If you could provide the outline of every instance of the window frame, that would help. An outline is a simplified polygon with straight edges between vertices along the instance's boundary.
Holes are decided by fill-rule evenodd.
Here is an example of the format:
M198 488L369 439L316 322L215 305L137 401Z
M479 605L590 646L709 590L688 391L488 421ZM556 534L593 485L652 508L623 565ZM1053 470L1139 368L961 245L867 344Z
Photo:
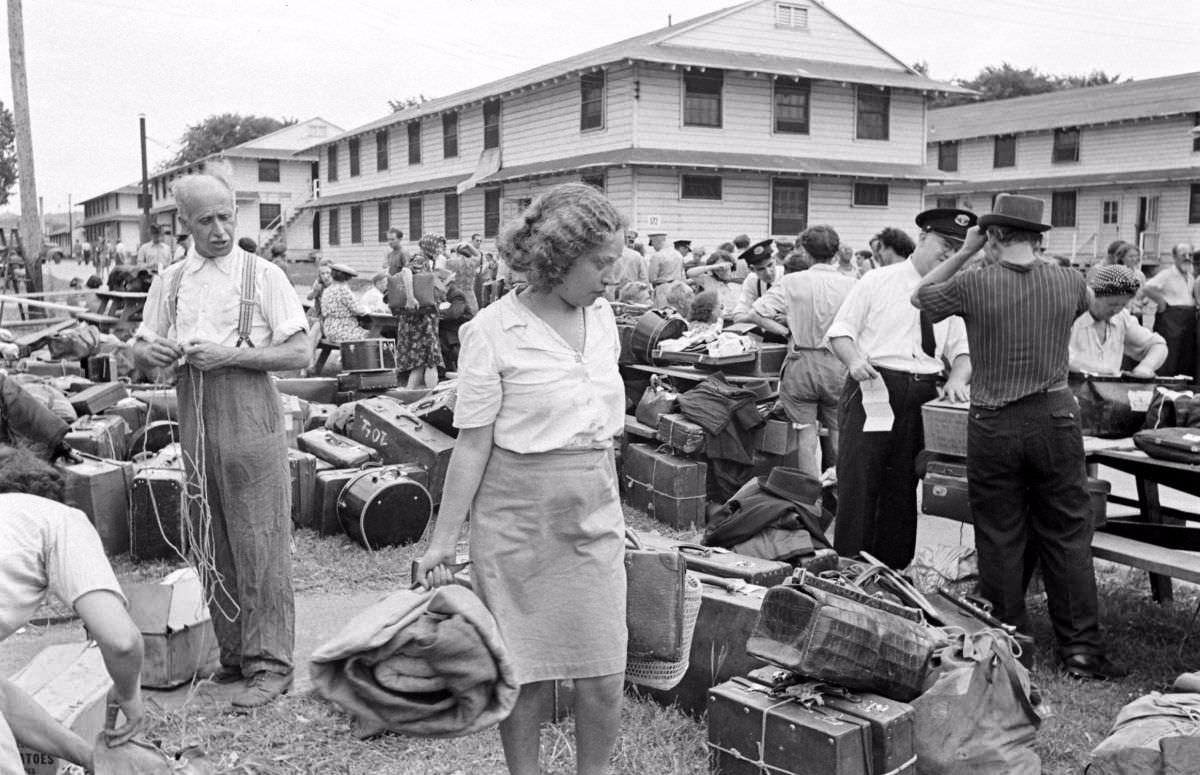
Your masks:
M350 244L362 244L362 205L350 205Z
M407 147L407 151L408 165L418 165L422 163L421 141L421 130L422 128L420 119L406 123Z
M863 181L855 181L852 185L852 198L851 203L853 207L886 208L890 206L890 184L885 182ZM877 197L868 197L863 195L869 191L883 193L882 201L866 201L870 199L877 199Z
M341 244L340 233L340 211L338 207L333 207L328 210L327 241L330 246L338 246Z
M993 157L993 168L999 168L1016 167L1017 136L1014 134L1007 134L994 136ZM1007 158L1002 157L1001 152L1003 148L1009 151L1006 155Z
M1116 199L1105 199L1101 201L1101 225L1103 226L1119 224L1120 201Z
M443 158L456 158L459 154L459 115L458 111L450 111L442 115L442 138Z
M772 130L774 134L786 134L809 135L811 131L811 82L806 79L781 78L774 79L772 90ZM781 88L794 94L803 94L804 98L803 110L802 129L785 128L784 124L799 124L800 121L782 117L780 113L782 107L780 103Z
M959 164L959 153L960 143L956 139L955 141L943 141L938 143L938 155L937 168L942 171L949 172L957 172Z
M778 29L790 29L806 31L809 29L809 7L800 3L788 2L775 2L774 26Z
M338 156L337 143L330 145L327 150L327 155L326 164L327 168L326 173L328 182L334 182L338 180L339 173L338 166L339 161Z
M606 108L607 80L605 71L600 69L593 72L580 74L580 132L600 131L606 128ZM588 111L589 106L593 106L594 116L590 116ZM595 93L589 96L589 86ZM595 123L588 124L589 118L593 119Z
M701 70L684 70L681 74L682 99L681 104L681 126L705 129L723 129L723 105L724 71L720 69ZM715 101L716 123L695 120L696 114L711 101ZM715 91L696 90L697 86L705 85L710 88L713 84L717 85Z
M891 91L890 87L877 87L860 84L855 87L855 140L890 141L890 121ZM864 132L864 119L877 114L881 115L882 122L881 137L870 136ZM864 104L864 97L866 102L874 100L882 100L882 110L874 109L867 110Z
M481 107L483 122L483 146L484 150L499 148L501 144L502 103L500 99L492 99L484 102Z
M377 171L384 171L388 170L390 165L389 131L386 127L375 132L376 146L376 151Z
M808 179L772 178L771 185L771 207L770 211L771 225L771 234L792 236L797 235L804 231L807 227L809 212L811 190ZM799 217L781 215L777 208L780 188L787 189L803 189L804 211ZM786 217L788 222L781 220Z
M461 196L452 192L444 194L443 198L444 220L444 237L449 240L461 238ZM450 217L453 211L453 218Z
M484 238L495 238L499 232L502 189L497 188L484 189L484 217L483 232Z
M580 182L593 187L602 193L606 193L606 183L607 185L606 173L602 168L601 170L592 172L585 172L580 174Z
M1078 127L1060 127L1053 130L1051 162L1055 164L1080 162L1081 132ZM1071 145L1065 145L1065 139L1071 137L1075 138Z
M358 177L361 173L361 137L355 137L348 140L348 155L349 177Z
M380 243L386 243L388 239L387 235L391 228L391 199L385 199L377 202L377 241Z
M1050 225L1055 228L1077 228L1078 216L1078 190L1071 189L1068 190L1051 191ZM1064 205L1068 196L1070 202L1069 219Z
M408 199L408 222L409 228L408 233L411 235L423 235L423 197L417 196L413 196ZM421 237L415 237L417 240Z
M270 228L270 224L282 216L282 206L280 203L268 202L258 202L259 231L264 231ZM264 208L274 208L274 215L270 218L264 218Z
M279 159L264 159L260 158L258 160L258 182L275 183L281 182L281 165ZM156 180L155 187L157 194L158 183Z
M1188 224L1200 224L1200 183L1194 183L1190 185L1189 199L1188 218Z
M679 179L679 200L723 201L723 177L719 174L689 173L681 173ZM716 196L706 195L697 190L696 186L710 185L715 181L716 187ZM689 196L689 182L692 188Z

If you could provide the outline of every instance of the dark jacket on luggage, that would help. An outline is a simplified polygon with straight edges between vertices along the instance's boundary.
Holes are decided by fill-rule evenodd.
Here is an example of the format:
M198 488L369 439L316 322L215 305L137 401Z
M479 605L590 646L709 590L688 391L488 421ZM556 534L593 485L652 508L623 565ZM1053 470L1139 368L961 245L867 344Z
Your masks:
M15 381L0 373L0 443L9 444L16 442L32 448L36 453L49 460L70 429L68 425Z

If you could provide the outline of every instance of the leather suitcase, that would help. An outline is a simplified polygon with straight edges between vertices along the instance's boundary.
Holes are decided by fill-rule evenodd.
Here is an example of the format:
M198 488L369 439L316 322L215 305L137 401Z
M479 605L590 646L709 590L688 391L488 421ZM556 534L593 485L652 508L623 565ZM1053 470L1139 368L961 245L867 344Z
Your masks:
M309 522L296 523L301 527L310 527L322 535L335 535L344 532L339 519L337 504L343 488L364 469L362 468L335 468L315 472L314 503Z
M714 579L701 576L703 583L701 604L694 630L688 670L678 684L668 691L639 689L641 693L668 707L677 706L684 712L700 718L707 711L708 691L714 686L762 665L761 661L747 654L745 645L756 621L766 588L730 579Z
M446 471L455 440L413 415L395 401L384 397L375 397L358 402L355 409L355 418L350 430L352 438L377 450L381 460L387 464L413 463L423 466L429 472L428 489L435 505L440 502Z
M304 424L303 432L324 428L327 419L336 407L333 403L309 403L309 411Z
M967 523L973 523L973 517L970 506L965 464L951 463L940 461L930 461L927 466L926 474L922 483L922 513L948 518Z
M33 359L24 359L18 365L18 370L32 375L45 377L82 376L83 370L81 363L77 360L46 361Z
M456 387L448 390L436 391L420 401L409 404L407 408L414 415L443 433L453 438L458 436L458 429L453 426L453 418L457 395Z
M624 449L621 476L629 504L644 511L650 516L670 526L678 528L698 527L705 524L706 463L658 451L649 445L632 443Z
M183 494L186 480L182 467L144 467L134 474L131 490L130 537L130 554L134 559L144 561L176 558L185 548L183 542Z
M94 416L82 416L71 425L71 430L66 434L65 441L73 448L87 454L107 459L120 460L126 457L129 441L129 427L122 417L114 415L96 415Z
M136 431L131 437L128 450L128 457L132 460L140 459L148 454L153 455L173 444L178 444L180 439L180 429L177 423L167 420L159 420L147 423Z
M313 403L334 403L334 395L338 389L338 379L330 377L311 377L309 378L288 378L276 379L275 384L278 391L282 394L292 395Z
M656 431L656 438L680 454L690 455L702 452L705 445L705 432L701 426L689 420L681 414L674 413L660 415Z
M792 575L793 567L790 563L745 555L717 547L709 547L668 538L664 536L639 532L639 536L647 548L663 550L675 549L683 555L688 570L710 574L717 577L738 579L751 584L767 587L782 583Z
M777 775L872 775L869 735L870 725L865 721L820 707L808 708L796 701L786 701L770 697L767 688L743 678L736 678L710 689L708 707L708 743L710 758L710 772L725 775L761 775L764 771Z
M338 387L340 391L383 390L398 387L398 374L393 368L384 370L362 371L342 372L337 375Z
M317 458L312 454L289 448L288 459L291 476L292 492L291 514L293 523L298 526L311 524L313 520L313 511L315 507L316 483L315 484Z
M101 413L105 415L113 415L122 417L131 431L135 432L146 424L148 415L148 406L140 400L132 397L127 397Z
M356 441L324 429L319 429L300 434L297 439L299 449L312 454L338 467L357 467L379 457L375 450Z
M106 554L112 556L130 551L129 496L133 475L133 467L130 463L85 456L81 462L75 463L60 462L57 466L64 479L64 503L85 513L96 528Z
M84 362L86 377L96 383L116 382L119 377L116 357L112 352L88 356Z
M849 692L831 687L831 691L820 694L824 709L868 722L872 772L900 775L913 775L916 771L915 714L912 705L867 692ZM786 686L804 681L803 677L781 668L769 666L750 671L748 678L769 688Z
M69 397L70 403L79 415L97 414L113 406L120 401L130 396L129 391L125 384L114 382L108 382L94 385Z

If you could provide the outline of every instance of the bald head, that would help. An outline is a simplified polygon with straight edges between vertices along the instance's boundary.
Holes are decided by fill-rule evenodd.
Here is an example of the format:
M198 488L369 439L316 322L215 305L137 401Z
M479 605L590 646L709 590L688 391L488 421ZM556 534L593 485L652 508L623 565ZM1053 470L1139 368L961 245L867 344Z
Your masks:
M1172 254L1175 265L1181 272L1186 268L1190 268L1192 259L1192 246L1187 243L1178 243L1172 250Z
M195 251L205 258L213 258L229 255L235 243L236 215L233 190L223 178L207 174L183 176L175 184L173 190L180 218L185 224L193 239Z

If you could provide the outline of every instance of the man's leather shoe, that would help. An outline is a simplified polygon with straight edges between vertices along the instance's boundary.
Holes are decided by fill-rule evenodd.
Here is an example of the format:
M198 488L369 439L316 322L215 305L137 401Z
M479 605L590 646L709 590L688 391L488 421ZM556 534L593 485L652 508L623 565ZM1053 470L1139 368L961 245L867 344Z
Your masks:
M291 688L293 681L293 673L275 673L268 671L259 671L249 678L246 688L232 699L232 705L237 708L248 709L262 707L272 702Z
M1067 656L1063 660L1063 668L1069 676L1083 680L1097 680L1102 681L1122 678L1127 676L1129 672L1127 668L1111 661L1105 656L1100 654L1078 653Z
M240 667L225 665L221 665L209 678L214 684L225 685L241 682L243 678L242 672Z

